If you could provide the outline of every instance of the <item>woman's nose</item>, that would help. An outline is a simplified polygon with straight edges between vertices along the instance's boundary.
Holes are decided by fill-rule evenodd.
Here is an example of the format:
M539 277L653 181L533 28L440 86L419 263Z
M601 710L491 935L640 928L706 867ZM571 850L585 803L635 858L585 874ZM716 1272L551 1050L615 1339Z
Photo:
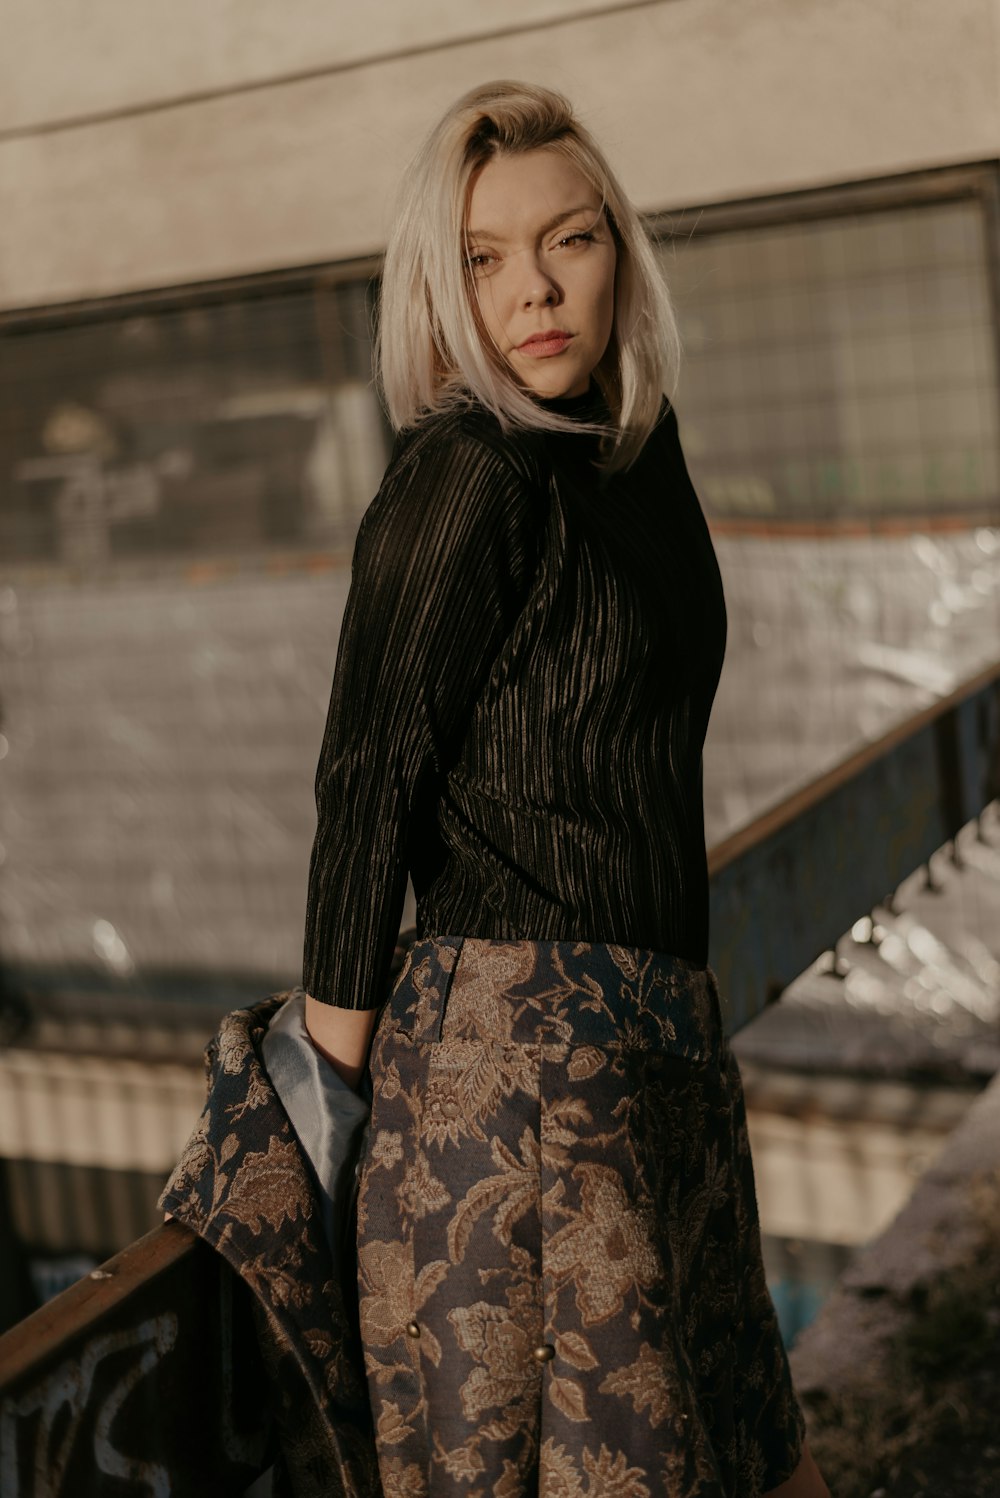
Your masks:
M550 285L544 288L540 288L526 298L526 306L542 306L555 305L558 299L554 286Z
M543 269L538 262L534 261L525 268L522 290L524 307L555 305L559 299L559 293L557 285Z

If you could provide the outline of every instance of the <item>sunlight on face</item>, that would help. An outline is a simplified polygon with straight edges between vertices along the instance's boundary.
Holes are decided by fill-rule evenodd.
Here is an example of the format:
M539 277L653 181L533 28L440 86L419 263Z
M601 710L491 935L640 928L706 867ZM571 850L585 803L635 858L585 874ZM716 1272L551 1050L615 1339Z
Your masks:
M521 384L538 397L553 398L583 394L608 345L613 326L616 247L597 192L580 170L556 149L544 148L491 159L473 178L467 212L467 250L485 331Z

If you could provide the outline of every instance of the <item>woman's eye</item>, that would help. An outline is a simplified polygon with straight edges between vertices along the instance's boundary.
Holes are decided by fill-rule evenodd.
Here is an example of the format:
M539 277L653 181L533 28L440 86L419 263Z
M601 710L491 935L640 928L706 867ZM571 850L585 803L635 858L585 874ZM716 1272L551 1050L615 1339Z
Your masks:
M570 245L579 242L592 242L594 239L594 234L589 231L576 231L570 234L562 236L557 242L557 246Z
M485 269L492 262L494 258L489 252L473 252L468 257L468 264L473 271Z

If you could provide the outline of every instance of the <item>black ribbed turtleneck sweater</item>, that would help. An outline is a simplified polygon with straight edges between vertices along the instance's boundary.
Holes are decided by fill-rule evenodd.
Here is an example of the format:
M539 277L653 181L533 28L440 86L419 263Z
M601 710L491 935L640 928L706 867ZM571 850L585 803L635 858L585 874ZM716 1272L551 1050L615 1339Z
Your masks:
M708 957L708 887L702 796L702 748L725 651L726 613L716 554L681 451L675 414L665 399L660 422L631 469L608 478L597 468L598 439L589 433L502 432L495 418L479 405L428 420L398 437L385 477L360 526L315 785L318 821L308 878L303 987L319 1001L368 1009L383 1002L409 871L416 892L418 934L603 941L668 951L704 965ZM578 421L608 414L594 386L587 395L542 403Z

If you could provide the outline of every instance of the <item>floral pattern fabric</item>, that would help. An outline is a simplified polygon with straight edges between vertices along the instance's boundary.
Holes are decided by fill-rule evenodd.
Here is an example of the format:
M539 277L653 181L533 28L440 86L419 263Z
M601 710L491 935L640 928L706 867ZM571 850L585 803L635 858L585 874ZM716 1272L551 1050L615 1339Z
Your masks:
M765 1278L741 1078L725 1036L715 974L669 954L595 943L438 937L414 944L379 1020L370 1057L374 1099L358 1198L358 1277L361 1331L385 1498L662 1498L756 1498L789 1477L800 1459L805 1427Z
M299 988L270 996L252 1007L228 1013L206 1050L207 1096L203 1113L159 1199L159 1206L205 1240L247 1284L257 1341L270 1393L274 1436L274 1498L380 1498L376 1451L358 1331L353 1261L347 1281L338 1275L323 1226L318 1192L309 1163L263 1064L261 1049L270 1019Z

